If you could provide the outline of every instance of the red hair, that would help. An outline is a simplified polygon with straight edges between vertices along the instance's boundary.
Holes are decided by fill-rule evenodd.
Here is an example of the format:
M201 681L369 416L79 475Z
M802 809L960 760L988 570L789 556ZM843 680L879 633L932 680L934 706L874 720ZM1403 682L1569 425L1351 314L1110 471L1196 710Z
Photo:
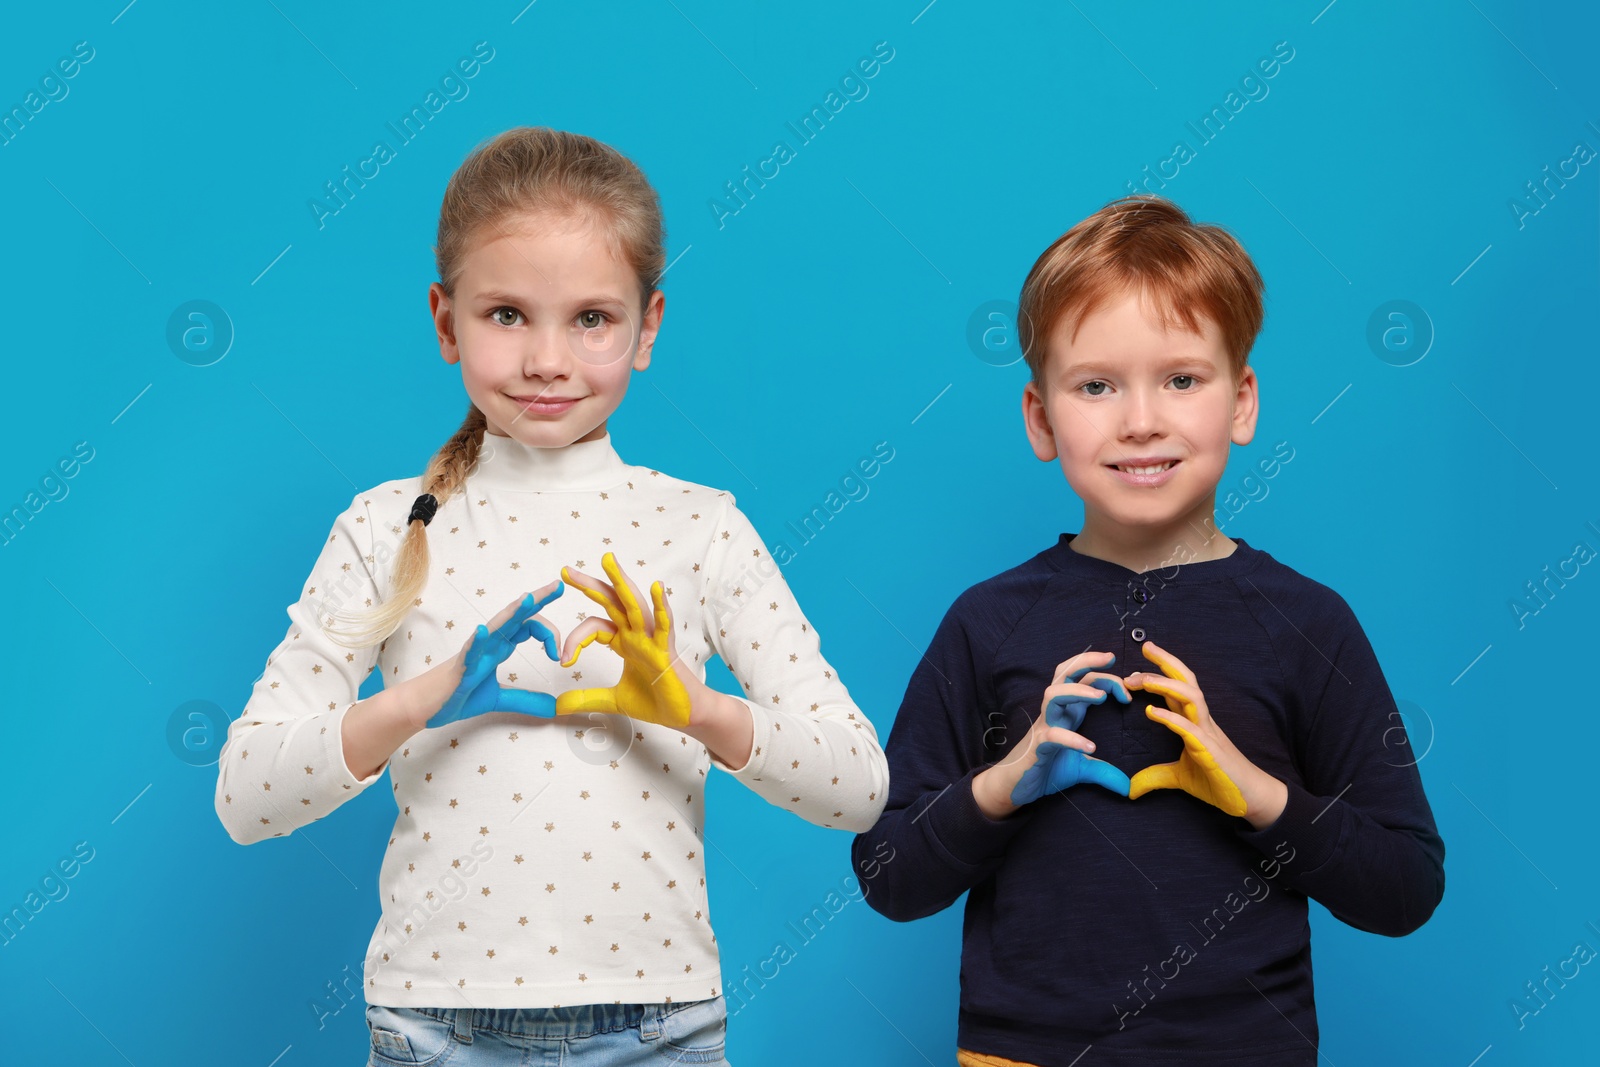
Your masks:
M1201 314L1218 327L1235 383L1240 379L1264 318L1264 282L1240 242L1220 226L1195 224L1173 201L1143 193L1112 201L1068 230L1040 255L1026 278L1019 298L1018 338L1036 386L1043 389L1047 341L1060 321L1071 322L1073 339L1083 319L1109 300L1128 293L1141 293L1152 301L1168 330L1179 325L1190 332L1202 335Z

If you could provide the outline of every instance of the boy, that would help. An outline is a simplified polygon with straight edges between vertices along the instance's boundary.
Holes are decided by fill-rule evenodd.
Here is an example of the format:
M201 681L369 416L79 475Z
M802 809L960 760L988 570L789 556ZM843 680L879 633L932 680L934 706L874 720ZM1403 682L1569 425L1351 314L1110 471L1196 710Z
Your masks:
M1116 200L1069 230L1034 263L1019 300L1019 338L1033 377L1022 394L1027 435L1039 460L1057 460L1084 505L1083 530L958 596L914 671L887 744L891 792L881 821L854 841L853 860L872 875L868 902L899 922L939 912L966 890L957 1062L1070 1067L1092 1047L1087 1064L1315 1064L1318 1038L1309 947L1308 896L1355 928L1400 937L1425 923L1443 895L1443 848L1414 763L1395 739L1400 716L1370 644L1345 600L1211 522L1230 446L1252 441L1258 413L1257 377L1246 362L1263 320L1262 279L1240 244L1222 228L1196 225L1174 203L1148 195ZM1118 678L1111 665L1141 666L1140 656L1159 667Z

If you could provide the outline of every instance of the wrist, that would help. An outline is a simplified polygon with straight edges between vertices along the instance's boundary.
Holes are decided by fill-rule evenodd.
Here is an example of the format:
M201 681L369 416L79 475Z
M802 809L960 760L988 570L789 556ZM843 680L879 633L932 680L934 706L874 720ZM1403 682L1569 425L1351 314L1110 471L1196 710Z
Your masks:
M744 701L697 682L689 687L691 708L689 723L681 728L682 732L703 744L712 755L731 768L741 769L748 764L753 747L754 724L750 710Z
M991 820L1000 821L1018 810L1018 805L1012 803L1010 795L1015 786L1013 782L1008 785L998 765L992 765L973 777L971 786L974 799L981 813Z
M1275 823L1286 808L1288 796L1287 786L1280 780L1265 772L1260 772L1257 784L1245 795L1246 810L1243 816L1255 830L1261 830Z
M385 686L385 691L393 690L395 702L395 714L411 725L414 731L424 730L429 719L439 712L454 691L459 675L454 672L455 664L447 660L394 686Z

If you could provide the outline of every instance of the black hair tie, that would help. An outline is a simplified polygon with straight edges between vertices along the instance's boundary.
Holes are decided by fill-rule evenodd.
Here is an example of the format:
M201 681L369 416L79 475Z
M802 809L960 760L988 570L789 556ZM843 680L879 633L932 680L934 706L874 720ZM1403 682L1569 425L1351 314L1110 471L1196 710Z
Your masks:
M407 526L412 521L420 519L425 526L431 521L438 509L438 502L435 496L431 494L425 493L418 497L414 503L407 521Z

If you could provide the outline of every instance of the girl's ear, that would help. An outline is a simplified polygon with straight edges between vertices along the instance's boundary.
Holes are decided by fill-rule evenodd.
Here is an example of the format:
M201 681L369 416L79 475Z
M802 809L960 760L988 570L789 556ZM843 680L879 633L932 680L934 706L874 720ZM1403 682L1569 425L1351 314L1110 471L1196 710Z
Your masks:
M460 359L454 333L453 306L441 283L435 282L429 286L429 300L430 314L434 322L443 360L448 364L458 363Z
M651 295L642 318L639 341L632 364L634 370L641 371L647 369L650 363L654 342L656 338L664 311L664 293L657 288Z

